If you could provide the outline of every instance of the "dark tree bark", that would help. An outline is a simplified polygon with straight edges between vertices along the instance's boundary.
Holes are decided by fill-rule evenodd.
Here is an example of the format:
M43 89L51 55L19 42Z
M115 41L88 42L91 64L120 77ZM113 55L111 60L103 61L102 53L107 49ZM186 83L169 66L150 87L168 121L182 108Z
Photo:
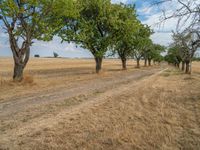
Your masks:
M23 80L23 76L24 68L25 68L27 63L29 59L30 53L30 49L28 48L27 47L26 52L24 55L20 55L20 57L14 56L14 67L13 80L19 82Z
M151 59L148 59L148 65L151 66Z
M15 63L14 68L13 80L16 81L22 81L23 79L23 72L24 68L22 64L19 64Z
M185 73L188 74L190 73L190 62L188 61L186 61L186 68Z
M126 58L121 58L122 64L122 69L125 70L127 69L126 62Z
M140 60L141 59L137 58L137 66L135 67L140 68Z
M186 62L182 61L182 66L181 70L184 71L185 69L185 63Z
M177 67L180 68L180 63L181 62L177 63Z
M96 73L99 73L101 71L102 65L102 59L104 58L100 57L96 57L95 59L96 65Z

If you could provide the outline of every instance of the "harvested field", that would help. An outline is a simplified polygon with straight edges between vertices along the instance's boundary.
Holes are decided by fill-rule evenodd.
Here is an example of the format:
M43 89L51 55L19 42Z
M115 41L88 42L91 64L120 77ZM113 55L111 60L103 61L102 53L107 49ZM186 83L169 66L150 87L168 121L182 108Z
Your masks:
M200 62L193 62L193 75L185 75L180 71L170 66L163 64L150 67L143 67L139 69L134 68L135 62L129 61L127 71L121 71L121 62L118 60L105 60L103 64L103 71L98 76L94 72L94 60L78 59L54 59L46 58L32 59L28 65L25 72L25 82L16 84L11 81L12 71L12 60L8 58L2 59L1 57L0 62L0 149L46 149L73 149L113 149L111 150L122 149L179 149L198 150L200 147L200 75Z

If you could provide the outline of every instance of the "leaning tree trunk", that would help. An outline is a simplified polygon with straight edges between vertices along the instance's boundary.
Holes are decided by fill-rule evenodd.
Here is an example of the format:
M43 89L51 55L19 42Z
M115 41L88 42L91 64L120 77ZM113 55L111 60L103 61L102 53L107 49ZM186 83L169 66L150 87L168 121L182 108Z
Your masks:
M186 68L185 73L188 74L190 73L190 61L186 61Z
M141 59L137 58L137 66L135 67L140 68L140 60Z
M23 74L24 68L25 68L30 56L30 46L27 41L24 42L22 48L18 48L17 42L16 41L12 35L10 35L10 44L13 55L14 63L14 69L13 76L13 80L17 82L21 82L23 79Z
M126 62L126 58L121 58L122 64L122 69L125 70L127 69Z
M101 71L102 65L102 57L95 57L96 67L96 73L99 73Z
M24 68L25 68L30 56L30 48L28 47L26 47L25 53L18 56L13 53L14 61L14 67L13 80L19 82L23 80L23 76Z
M184 71L185 69L185 63L186 62L182 61L182 65L181 70Z
M30 50L31 40L30 33L27 33L25 39L22 43L21 47L20 49L17 41L18 41L15 36L12 28L9 28L8 32L9 36L10 47L12 51L14 62L14 67L13 80L19 82L23 80L23 72L26 65L29 60L30 54Z

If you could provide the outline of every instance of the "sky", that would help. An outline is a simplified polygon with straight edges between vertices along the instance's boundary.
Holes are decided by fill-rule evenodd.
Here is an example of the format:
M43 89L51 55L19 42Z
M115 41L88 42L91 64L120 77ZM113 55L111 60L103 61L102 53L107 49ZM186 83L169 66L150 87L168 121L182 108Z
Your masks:
M143 24L146 24L150 26L154 31L155 32L151 37L154 43L163 45L167 46L168 45L172 42L171 33L171 31L175 29L177 22L177 20L173 19L169 20L164 23L160 24L158 24L159 20L160 15L161 16L162 12L156 7L150 7L148 3L152 1L150 0L112 0L112 3L119 3L121 2L127 4L135 4L138 16L138 20L139 18ZM59 37L54 37L53 41L47 42L39 41L35 41L32 47L31 48L31 56L38 54L42 57L53 56L53 52L55 52L59 54L59 56L66 57L75 58L88 57L92 57L91 53L87 50L79 47L72 43L61 43L61 41ZM0 30L0 57L11 56L12 56L12 54L9 45L8 37L6 33L2 32L2 30ZM169 10L173 9L174 6L166 5L167 9Z

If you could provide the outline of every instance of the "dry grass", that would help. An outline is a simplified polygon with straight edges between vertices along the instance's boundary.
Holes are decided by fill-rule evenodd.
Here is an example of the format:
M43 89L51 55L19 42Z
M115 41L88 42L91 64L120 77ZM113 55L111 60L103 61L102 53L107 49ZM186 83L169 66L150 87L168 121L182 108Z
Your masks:
M2 141L4 140L2 148L21 149L39 149L43 150L54 149L98 149L114 150L121 149L125 150L140 149L161 149L168 150L175 149L198 150L200 146L200 93L198 89L200 89L199 64L195 62L193 66L194 74L191 76L183 74L176 69L170 67L163 72L149 77L132 80L132 78L121 84L115 82L116 86L96 90L88 94L83 94L67 99L62 102L49 106L44 105L41 107L37 105L37 111L45 109L48 113L42 116L41 115L27 121L22 122L17 127L17 121L13 129L7 129L6 134L2 136ZM44 59L44 66L39 65L37 61L29 64L30 71L28 73L32 72L34 76L34 82L37 85L23 85L19 90L29 87L32 91L35 87L42 91L42 87L39 83L43 83L45 88L61 87L66 84L69 86L75 82L79 82L76 86L81 86L94 81L97 77L105 84L112 78L118 79L137 72L140 70L131 69L125 75L120 69L120 62L107 60L104 65L104 73L98 77L93 72L93 66L90 60L81 60L79 69L78 60L56 60L52 65L46 66L50 60ZM61 64L60 69L56 68L53 64L62 61L65 65ZM31 113L35 113L30 108L30 112L26 112L31 119ZM52 80L56 85L52 87L53 83L46 83ZM19 116L22 118L25 114L21 113ZM47 110L55 110L57 111L50 112ZM4 72L10 72L4 68ZM15 85L11 85L16 90ZM2 80L6 80L4 76ZM54 75L55 70L57 71Z
M23 84L27 84L32 85L34 84L34 80L32 76L30 75L25 75L23 78Z
M192 72L200 75L200 62L193 62L192 66L193 68L192 67Z
M39 121L31 126L31 131L26 127L18 132L20 138L18 142L18 148L31 149L188 149L197 150L200 146L200 128L199 124L200 112L200 93L196 90L200 88L199 79L191 80L184 80L187 76L175 75L166 77L160 76L155 76L149 79L144 80L138 84L120 88L121 92L111 97L104 97L109 95L110 91L98 96L99 101L95 103L86 105L70 112L65 110L61 112L54 117ZM34 127L35 124L40 127ZM137 89L133 87L137 85ZM191 84L194 86L187 86Z
M111 76L117 73L123 72L121 69L121 64L120 60L103 60L103 70L100 75L96 75L94 68L95 68L95 63L93 59L63 59L59 58L57 59L43 58L31 59L27 66L25 70L25 81L20 84L15 84L12 82L13 62L12 58L0 58L1 69L0 70L0 100L2 100L32 93L36 93L39 91L46 91L55 88L70 86L76 82L79 82L87 80L92 80L98 77L102 78ZM129 61L128 64L129 71L138 70L134 68L135 62ZM28 88L30 90L25 90Z

